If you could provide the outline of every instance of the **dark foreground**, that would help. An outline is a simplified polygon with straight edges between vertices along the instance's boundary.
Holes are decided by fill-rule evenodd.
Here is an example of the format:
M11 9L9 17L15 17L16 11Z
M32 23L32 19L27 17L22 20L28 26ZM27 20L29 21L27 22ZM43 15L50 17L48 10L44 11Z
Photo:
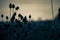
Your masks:
M19 22L0 22L0 40L60 40L60 21L56 20L52 21L54 20L48 20L50 21L46 20L48 21L34 21L25 23L21 22L17 23Z

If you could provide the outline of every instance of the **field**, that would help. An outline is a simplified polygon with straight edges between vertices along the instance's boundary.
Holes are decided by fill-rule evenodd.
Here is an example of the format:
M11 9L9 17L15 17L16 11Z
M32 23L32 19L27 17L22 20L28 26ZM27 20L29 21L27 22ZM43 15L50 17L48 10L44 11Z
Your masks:
M0 40L60 40L60 21L58 20L48 20L44 21L34 21L25 23L23 22L15 22L17 21L11 22L0 22Z

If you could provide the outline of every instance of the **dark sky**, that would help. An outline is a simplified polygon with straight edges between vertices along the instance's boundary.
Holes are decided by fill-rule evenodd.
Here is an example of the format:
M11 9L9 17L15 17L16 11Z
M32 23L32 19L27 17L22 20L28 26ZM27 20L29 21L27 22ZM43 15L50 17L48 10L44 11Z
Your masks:
M0 0L0 15L3 14L4 14L4 16L8 15L9 16L10 15L9 4L10 3L14 4L12 3L16 4L15 5L20 7L20 8L17 12L17 14L21 13L23 16L27 16L28 17L30 13L32 16L33 21L34 20L38 20L38 18L39 18L43 19L41 20L52 19L51 4L51 0ZM60 0L53 0L53 7L54 15L55 17L58 13L58 9L60 6ZM16 18L18 18L17 15ZM1 16L0 19L1 21ZM4 19L5 21L5 16Z

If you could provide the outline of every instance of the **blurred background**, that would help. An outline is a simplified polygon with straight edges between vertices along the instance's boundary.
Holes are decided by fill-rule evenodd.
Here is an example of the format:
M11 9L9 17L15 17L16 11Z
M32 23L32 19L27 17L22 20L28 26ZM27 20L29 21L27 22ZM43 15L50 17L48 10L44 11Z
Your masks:
M51 6L51 0L0 0L0 15L3 14L5 15L3 16L9 16L10 18L10 14L9 3L16 4L14 5L19 6L19 10L15 12L17 12L17 16L19 13L22 14L23 16L27 16L27 19L29 15L31 15L33 20L39 20L37 19L45 20L49 19L48 20L52 19L52 13L51 9L52 11ZM53 7L54 17L58 14L58 10L60 6L60 0L53 0ZM0 22L2 18L0 16ZM5 17L3 18L4 20L5 22ZM18 16L15 17L18 19ZM11 12L12 14L14 13L12 12ZM15 10L14 9L14 11L15 11Z

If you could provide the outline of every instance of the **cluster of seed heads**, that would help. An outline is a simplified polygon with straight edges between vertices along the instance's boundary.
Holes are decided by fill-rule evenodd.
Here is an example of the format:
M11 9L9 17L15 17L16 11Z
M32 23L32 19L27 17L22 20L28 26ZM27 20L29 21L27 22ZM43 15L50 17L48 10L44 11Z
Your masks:
M19 10L19 6L16 7L15 4L11 4L10 2L9 6L10 10L10 16L11 17L10 21L14 21L15 20L16 12L13 12L12 18L11 15L11 9L15 10L13 9L18 10ZM26 21L27 19L26 15L24 18L21 14L18 14L18 16L21 20ZM2 13L1 15L2 21L4 16ZM8 16L6 16L6 20L10 19L9 18ZM29 20L31 17L31 15L29 15Z

